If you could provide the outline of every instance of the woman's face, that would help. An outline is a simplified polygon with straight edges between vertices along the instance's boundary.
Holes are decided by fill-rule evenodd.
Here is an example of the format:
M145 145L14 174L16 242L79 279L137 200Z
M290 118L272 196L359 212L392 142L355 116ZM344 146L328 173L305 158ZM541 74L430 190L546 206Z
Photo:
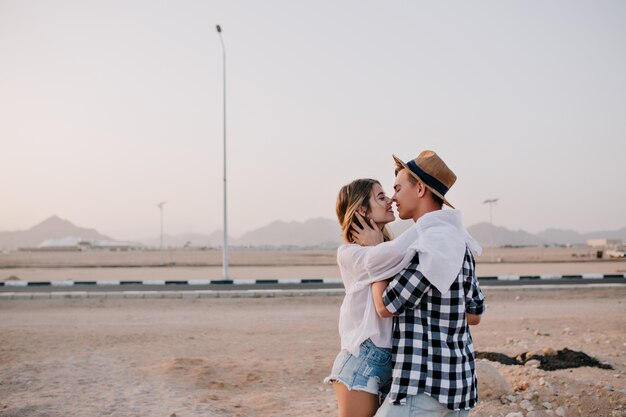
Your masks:
M369 201L370 205L370 210L366 217L373 220L377 225L383 225L394 221L395 219L392 206L392 200L384 192L380 184L376 183L373 186Z

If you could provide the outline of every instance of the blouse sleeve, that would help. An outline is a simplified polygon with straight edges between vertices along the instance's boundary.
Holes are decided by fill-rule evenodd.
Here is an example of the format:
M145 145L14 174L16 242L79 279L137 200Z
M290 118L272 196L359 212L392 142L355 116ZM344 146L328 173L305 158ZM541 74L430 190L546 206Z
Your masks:
M415 228L411 227L397 238L391 241L385 242L375 246L364 247L356 245L347 245L339 249L338 254L338 261L345 270L350 272L358 280L354 284L360 287L378 281L389 279L408 266L411 260L415 254L415 250L409 250L409 246L416 240L417 234Z
M390 278L408 266L415 253L414 249L413 251L408 248L416 241L417 237L416 229L412 227L395 239L370 248L365 257L365 266L369 279L370 283Z
M364 247L354 244L346 244L348 245L343 245L338 248L337 257L337 261L341 269L347 272L350 276L356 279L365 273L365 259L367 251L370 247ZM353 282L349 283L353 285Z

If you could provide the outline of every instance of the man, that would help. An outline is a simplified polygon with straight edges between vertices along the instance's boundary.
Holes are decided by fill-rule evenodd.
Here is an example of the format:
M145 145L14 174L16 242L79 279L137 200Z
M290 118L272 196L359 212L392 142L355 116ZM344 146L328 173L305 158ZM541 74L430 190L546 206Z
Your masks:
M480 253L480 248L464 229L458 210L442 210L444 204L453 207L444 196L456 180L456 176L434 151L424 151L415 159L406 163L394 156L396 163L396 177L393 198L401 219L414 219L417 238L412 248L416 253L408 267L388 282L383 281L371 285L378 314L384 317L393 317L393 383L388 397L378 411L375 417L418 416L469 416L469 410L477 403L477 380L475 375L473 346L468 324L477 324L484 309L484 297L479 287L474 270L475 264L470 248Z

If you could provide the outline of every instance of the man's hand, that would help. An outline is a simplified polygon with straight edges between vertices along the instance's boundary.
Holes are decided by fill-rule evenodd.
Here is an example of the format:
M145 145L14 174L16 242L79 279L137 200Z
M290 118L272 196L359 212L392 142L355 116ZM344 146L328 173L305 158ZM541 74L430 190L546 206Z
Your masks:
M479 324L481 320L481 316L468 313L466 313L466 318L468 325L477 325Z
M357 212L355 214L362 226L362 227L353 222L351 226L351 235L354 242L362 246L374 246L384 241L384 237L382 231L374 221L370 219L366 220Z

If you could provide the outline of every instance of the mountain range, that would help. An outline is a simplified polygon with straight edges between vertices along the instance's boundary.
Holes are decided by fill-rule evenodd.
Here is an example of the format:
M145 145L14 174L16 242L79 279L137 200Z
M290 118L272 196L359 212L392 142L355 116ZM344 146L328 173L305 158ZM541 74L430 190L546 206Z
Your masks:
M79 237L85 240L112 241L113 239L101 234L95 229L78 227L68 221L56 216L52 216L27 230L21 231L10 231L0 232L0 249L14 249L26 247L36 247L47 240L54 239L63 239L69 237Z
M587 240L594 239L615 239L626 241L626 226L616 230L597 231L586 233L582 233L572 230L550 228L536 234L534 234L521 230L514 231L503 227L493 226L493 246L504 246L508 245L515 246L569 245L575 245L586 244ZM492 228L489 223L483 222L468 227L468 232L484 247L492 246Z
M288 222L278 220L260 228L250 231L239 237L229 237L229 246L275 247L305 247L334 248L341 243L341 232L337 221L325 218L316 218L300 222L296 221ZM626 240L626 227L616 230L581 233L572 230L550 229L534 234L521 230L511 230L501 226L496 226L492 228L491 224L483 222L468 227L469 232L483 247L496 246L510 245L514 246L571 245L585 244L588 239L601 238ZM26 230L0 232L0 249L9 250L26 247L35 247L49 239L63 239L71 236L93 241L115 241L115 239L101 234L96 229L79 227L57 216L53 216ZM163 246L168 247L199 246L219 247L222 243L222 230L217 230L210 234L191 233L176 235L163 235ZM401 221L391 224L392 232L397 235L410 226L411 221ZM155 247L160 246L160 237L139 240L143 245Z
M309 247L314 246L335 248L341 241L339 227L336 222L322 218L308 220L304 222L294 222L275 221L263 227L250 231L239 237L228 236L229 246L294 246ZM208 235L193 233L188 233L175 236L164 234L163 239L163 244L168 247L201 246L218 247L222 245L223 239L223 230L217 230ZM160 237L145 239L140 239L141 243L150 246L160 246Z

